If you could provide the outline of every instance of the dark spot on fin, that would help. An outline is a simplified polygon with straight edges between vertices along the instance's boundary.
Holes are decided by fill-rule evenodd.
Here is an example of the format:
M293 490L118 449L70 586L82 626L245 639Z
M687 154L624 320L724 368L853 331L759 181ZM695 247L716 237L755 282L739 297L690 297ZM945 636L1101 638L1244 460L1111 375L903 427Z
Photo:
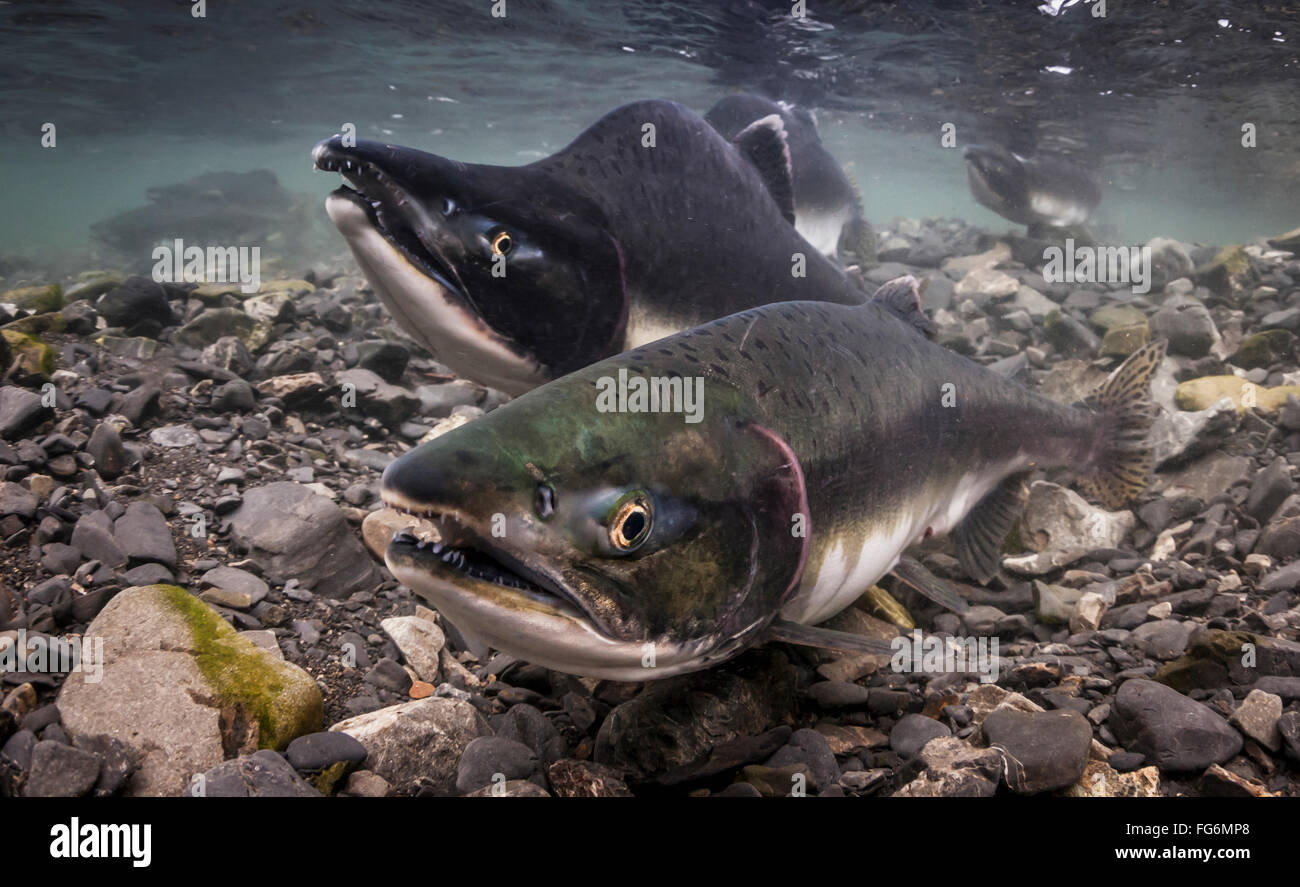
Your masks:
M733 142L741 153L756 169L782 214L792 226L795 220L792 164L783 123L779 115L771 114L753 122L735 136Z
M894 651L890 641L835 630L803 625L778 618L769 625L764 636L764 640L779 641L804 646L809 646L849 653L864 653L891 656Z
M963 598L945 581L935 576L917 561L906 557L901 559L892 571L893 575L902 582L931 600L956 613L963 614L969 611L970 607L967 601Z
M1012 475L984 496L951 533L959 562L968 575L981 584L987 583L998 571L1000 566L1000 549L1020 512L1023 475Z
M871 298L890 310L901 319L910 324L928 338L933 338L937 331L937 327L924 311L921 298L926 284L914 277L910 275L888 281L880 287Z
M1153 460L1148 436L1154 413L1150 390L1151 381L1165 355L1167 342L1160 340L1142 347L1125 360L1083 405L1099 414L1101 430L1099 445L1090 470L1081 477L1079 485L1085 494L1112 510L1122 508L1146 488L1153 466Z

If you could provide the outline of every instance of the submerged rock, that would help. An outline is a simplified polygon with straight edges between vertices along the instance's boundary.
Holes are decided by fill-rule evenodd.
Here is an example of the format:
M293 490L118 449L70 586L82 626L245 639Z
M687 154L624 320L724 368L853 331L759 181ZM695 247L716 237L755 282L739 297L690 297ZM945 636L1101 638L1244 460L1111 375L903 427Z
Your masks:
M141 764L127 788L132 795L178 795L193 774L205 771L233 753L260 748L282 748L296 736L320 729L323 713L321 693L314 680L298 667L278 659L238 635L216 612L178 586L156 585L127 588L108 603L86 631L86 638L103 638L102 680L91 684L75 673L64 684L58 701L63 723L72 735L109 735L141 751Z
M276 482L244 492L242 504L231 514L231 536L272 579L283 581L296 578L302 585L328 597L342 598L363 590L372 590L380 581L379 573L338 506L304 486L293 482Z

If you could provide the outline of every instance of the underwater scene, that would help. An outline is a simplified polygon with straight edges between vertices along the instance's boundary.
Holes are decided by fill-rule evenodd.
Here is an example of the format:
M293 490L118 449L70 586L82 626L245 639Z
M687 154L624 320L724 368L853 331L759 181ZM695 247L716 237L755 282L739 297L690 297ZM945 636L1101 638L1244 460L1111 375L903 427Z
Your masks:
M576 0L15 2L0 3L0 105L6 155L0 257L0 797L1296 797L1300 771L1300 4L1156 0L580 2ZM149 854L131 840L109 852L77 819L50 847L52 857ZM1193 859L1245 840L1239 830L1185 835Z

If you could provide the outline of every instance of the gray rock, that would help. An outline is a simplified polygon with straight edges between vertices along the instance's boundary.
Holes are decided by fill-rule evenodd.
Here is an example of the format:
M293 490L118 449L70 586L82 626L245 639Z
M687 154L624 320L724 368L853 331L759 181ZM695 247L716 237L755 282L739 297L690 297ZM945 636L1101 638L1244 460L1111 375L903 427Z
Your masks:
M1037 553L1029 555L1005 558L1003 562L1008 569L1030 575L1040 575L1074 562L1090 551L1101 548L1118 548L1126 536L1136 526L1137 518L1129 511L1109 512L1092 505L1075 492L1045 481L1036 481L1031 485L1023 519L1022 537Z
M476 738L466 746L458 764L456 787L463 795L489 785L515 779L526 779L538 771L538 757L532 749L520 742L495 736Z
M1197 627L1194 623L1167 619L1145 623L1132 630L1131 638L1146 655L1162 660L1176 659L1186 650L1189 639Z
M1286 458L1278 457L1267 467L1256 475L1243 509L1262 524L1267 523L1277 509L1296 490L1291 476L1290 465Z
M319 773L339 763L346 763L348 771L360 765L365 759L367 752L365 746L345 732L325 731L297 737L285 748L285 757L295 770L307 773Z
M1007 754L1005 778L1009 788L1020 794L1032 794L1059 789L1077 782L1084 772L1092 741L1092 733L1090 723L1078 712L1070 710L1031 712L1002 709L990 713L981 727L991 746L1003 749Z
M515 740L524 744L534 751L546 766L564 756L568 746L554 724L537 708L524 702L513 706L504 714L491 718L491 725L498 737Z
M901 717L890 733L890 744L892 749L904 758L911 758L918 754L930 740L952 736L948 726L932 718L919 714L908 714Z
M1160 683L1143 679L1130 679L1123 684L1116 695L1108 726L1129 751L1139 752L1163 772L1199 771L1212 764L1225 762L1242 748L1242 736L1213 710Z
M347 733L362 743L367 749L367 768L387 780L398 792L412 793L425 781L438 793L449 796L455 793L458 763L466 747L476 738L491 735L491 729L473 705L464 701L436 696L384 708L353 717L332 726L331 730Z
M398 616L382 620L381 627L397 646L405 661L416 673L421 680L434 684L438 683L439 655L446 641L442 630L432 621L416 616Z
M1230 716L1229 721L1246 735L1270 750L1276 752L1282 748L1282 737L1278 730L1278 722L1282 714L1283 705L1281 697L1253 688L1234 713Z
M112 480L124 473L131 462L131 458L124 446L118 433L107 423L101 423L96 426L86 447L86 451L93 457L96 471L106 480Z
M40 396L29 390L13 386L2 386L0 390L0 438L13 441L39 426L41 422L54 416L54 410L44 406Z
M1214 449L1236 432L1240 425L1241 417L1230 398L1224 398L1203 411L1160 411L1153 423L1150 433L1153 455L1157 468L1192 459Z
M29 491L18 483L12 482L2 482L0 486L0 516L15 515L29 521L34 517L38 502L36 497Z
M248 595L251 606L260 603L270 591L266 582L257 576L244 570L225 566L220 566L207 571L202 575L202 581L208 585L223 589L227 591Z
M125 513L114 522L114 541L130 561L137 562L144 561L160 563L174 570L177 562L177 553L171 531L161 511L150 502L133 502L128 505Z
M245 492L242 503L231 515L231 536L274 582L294 578L317 593L332 598L345 598L358 591L372 590L382 581L369 554L349 526L341 510L332 501L295 482L277 482Z
M100 758L91 752L59 742L46 740L37 743L32 751L31 766L25 790L27 797L80 797L89 793L98 779L101 765Z
M336 382L346 392L351 385L356 397L356 408L366 415L374 417L390 428L397 428L404 421L414 415L420 407L420 400L408 390L387 382L376 373L368 369L358 368L337 373Z
M1195 358L1204 357L1219 340L1219 334L1209 311L1200 303L1189 300L1171 300L1151 317L1150 324L1153 338L1165 338L1169 340L1169 353Z
M1300 762L1300 712L1290 711L1283 714L1277 722L1277 729L1284 742L1288 754L1295 761Z
M779 749L765 762L766 766L777 768L798 764L805 764L813 775L815 783L826 787L838 779L840 771L835 756L825 736L813 729L802 728L793 732L788 744Z
M263 749L252 754L219 763L202 774L201 778L190 783L183 794L189 797L320 797L320 793L310 786L281 755L271 750Z
M112 520L105 511L94 511L86 514L79 518L74 528L70 543L87 558L98 560L111 567L119 567L127 564L127 559L114 538Z
M95 304L95 309L107 322L109 326L126 328L128 332L145 327L149 327L142 332L155 334L164 327L175 324L176 318L162 286L147 276L134 275L128 278L120 285L101 296Z
M158 446L166 448L196 448L202 443L202 439L194 429L186 425L170 425L152 429L149 434L150 441Z

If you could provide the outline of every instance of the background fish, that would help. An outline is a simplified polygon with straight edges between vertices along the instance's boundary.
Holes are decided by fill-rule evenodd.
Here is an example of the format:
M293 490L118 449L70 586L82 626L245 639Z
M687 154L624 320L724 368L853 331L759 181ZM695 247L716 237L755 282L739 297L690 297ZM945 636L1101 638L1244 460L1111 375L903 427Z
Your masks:
M1116 371L1088 404L1068 406L1049 401L922 337L887 306L901 295L918 298L916 279L903 277L862 306L786 302L748 310L606 360L538 389L397 459L383 474L384 501L419 516L438 535L398 534L387 551L387 564L401 581L432 601L460 629L508 652L560 671L637 681L707 667L793 623L813 626L844 608L895 565L904 550L922 537L950 532L966 572L983 581L998 569L998 550L1014 518L1022 475L1035 466L1071 465L1087 490L1113 508L1142 490L1151 462L1145 439L1151 416L1148 383L1163 354L1163 343L1143 347ZM689 423L681 412L599 412L596 396L621 371L628 377L703 382L702 420Z
M793 173L793 196L796 230L822 252L845 262L875 263L875 238L870 226L863 216L860 191L835 158L822 144L813 115L806 109L747 93L723 97L704 117L725 137L731 139L756 121L775 114L780 120L786 133Z
M520 168L467 164L408 148L363 140L348 148L339 136L316 145L313 155L317 168L340 172L350 185L331 193L326 207L374 289L402 329L460 375L515 394L608 356L756 304L812 298L845 303L861 302L863 295L835 265L793 229L789 156L780 126L754 126L732 143L687 107L664 101L642 101L611 111L556 154Z
M971 191L977 201L1007 219L1029 226L1033 230L1043 226L1061 228L1085 225L1102 199L1100 186L1088 171L1064 159L1052 157L1027 158L999 146L976 146L968 146L963 152Z

